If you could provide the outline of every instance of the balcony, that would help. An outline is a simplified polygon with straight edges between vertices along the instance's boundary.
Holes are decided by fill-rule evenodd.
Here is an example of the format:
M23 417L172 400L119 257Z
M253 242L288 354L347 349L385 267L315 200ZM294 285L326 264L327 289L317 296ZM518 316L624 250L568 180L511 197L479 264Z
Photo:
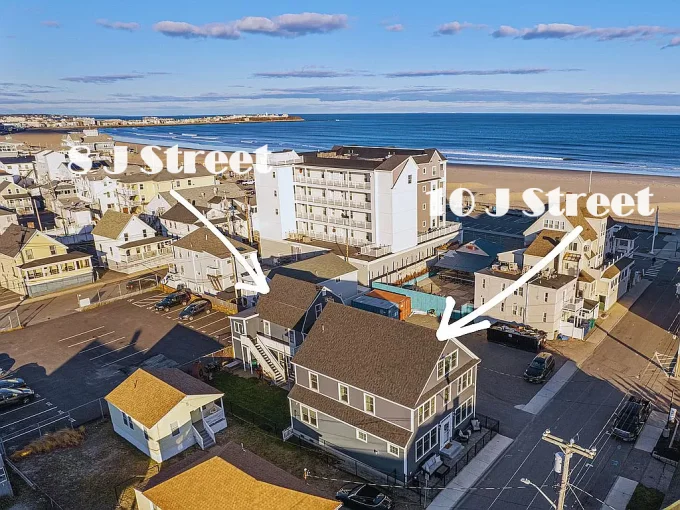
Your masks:
M577 312L583 308L584 300L585 299L581 297L579 298L575 298L566 303L565 304L563 309L566 311L573 312Z
M294 182L299 183L317 185L325 187L337 187L350 189L371 190L371 182L363 181L338 180L323 178L314 178L297 174L294 177Z
M451 225L450 225L433 230L423 234L418 235L418 244L435 239L458 232L460 229L460 225L456 223Z
M304 243L304 238L308 238L312 240L316 240L340 244L348 244L355 247L361 247L370 244L370 241L355 239L350 237L349 241L344 236L340 236L336 234L329 234L311 231L298 230L290 233L292 238L298 237L302 238Z
M392 252L391 246L387 246L365 245L367 246L362 246L360 250L360 254L371 257L375 257L377 258L388 254Z
M371 201L357 201L337 199L333 199L322 196L315 196L299 194L295 194L295 200L302 202L335 206L366 210L371 210Z
M346 226L362 229L371 230L372 228L372 223L365 221L358 221L347 218L316 214L312 214L304 212L296 212L296 218L301 219Z

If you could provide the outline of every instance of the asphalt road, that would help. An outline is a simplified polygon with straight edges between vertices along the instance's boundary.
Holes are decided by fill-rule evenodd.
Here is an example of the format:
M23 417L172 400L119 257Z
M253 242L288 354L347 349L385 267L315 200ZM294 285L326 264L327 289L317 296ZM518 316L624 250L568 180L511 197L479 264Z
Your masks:
M177 316L182 307L178 307L168 312L156 312L148 308L162 296L156 291L92 310L41 323L24 329L0 335L0 368L24 379L38 395L32 404L0 410L0 438L20 442L22 437L32 437L36 428L58 423L63 427L68 411L104 396L138 366L150 359L182 365L221 349L230 337L228 316L218 311L204 315L185 325L179 323ZM95 403L73 413L79 418L84 413L97 411Z
M499 461L478 483L475 487L492 487L498 489L473 491L455 508L508 510L521 509L550 509L550 505L534 488L525 486L520 480L525 477L542 488L548 496L555 499L553 461L557 448L543 441L540 436L547 429L566 440L573 438L581 446L598 448L594 461L587 461L576 456L572 460L571 483L592 496L577 491L579 502L570 492L567 508L599 509L616 477L620 475L640 479L649 454L640 456L633 443L620 442L610 436L612 417L629 392L647 395L658 410L667 411L672 388L680 389L677 383L667 378L663 361L677 349L677 342L669 331L677 331L680 303L674 296L674 282L679 281L676 264L666 263L657 277L624 317L612 330L582 367L540 413L532 419ZM634 462L636 469L629 467Z

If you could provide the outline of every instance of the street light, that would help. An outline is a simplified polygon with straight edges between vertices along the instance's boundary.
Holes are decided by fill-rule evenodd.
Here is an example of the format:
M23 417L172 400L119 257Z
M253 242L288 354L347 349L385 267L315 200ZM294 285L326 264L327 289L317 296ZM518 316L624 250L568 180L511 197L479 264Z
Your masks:
M522 478L520 481L524 484L526 485L530 485L536 488L541 495L549 502L553 509L557 508L554 502L536 485L526 478Z

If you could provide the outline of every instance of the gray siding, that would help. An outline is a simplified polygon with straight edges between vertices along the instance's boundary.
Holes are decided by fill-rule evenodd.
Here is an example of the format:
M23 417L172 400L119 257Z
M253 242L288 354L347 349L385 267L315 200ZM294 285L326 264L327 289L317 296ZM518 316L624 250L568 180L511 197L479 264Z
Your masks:
M373 395L375 402L375 416L407 430L411 430L411 410L399 405L384 399L377 395ZM319 382L319 393L320 393L339 402L339 382L327 377L322 374L318 374ZM349 406L364 412L364 392L358 389L349 386ZM296 365L297 376L296 383L309 389L309 371L303 367Z
M318 428L315 428L297 419L301 416L298 402L291 401L292 423L295 431L353 458L360 462L391 476L396 472L397 477L401 477L403 472L403 460L404 450L400 449L399 457L389 454L387 450L388 443L369 434L366 443L356 438L356 428L355 428L322 413L318 413Z

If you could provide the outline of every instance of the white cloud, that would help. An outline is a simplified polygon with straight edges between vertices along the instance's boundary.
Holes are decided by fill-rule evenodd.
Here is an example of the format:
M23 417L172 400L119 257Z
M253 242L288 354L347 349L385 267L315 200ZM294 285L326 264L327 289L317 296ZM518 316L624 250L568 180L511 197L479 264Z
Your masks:
M141 27L139 23L134 22L130 22L110 21L106 19L98 19L95 23L100 26L110 29L117 30L130 31L130 32L139 30Z
M504 25L491 34L497 38L512 37L526 40L539 39L580 39L584 38L595 39L599 41L626 40L650 40L665 35L680 34L680 29L658 26L639 25L635 26L595 28L588 26L559 23L552 23L548 24L538 24L531 28L517 28Z
M464 30L469 29L479 30L487 28L486 25L463 22L454 21L439 26L434 34L441 35L455 35L459 33Z
M400 32L404 30L404 28L403 24L392 24L390 25L385 26L385 30L392 32Z
M168 21L162 21L154 24L153 29L165 35L174 37L193 38L239 39L243 33L261 34L277 37L296 37L305 35L326 33L347 28L348 17L344 14L325 14L304 12L297 14L285 14L271 18L261 17L245 17L232 22L223 22L200 25L194 25L186 22Z

